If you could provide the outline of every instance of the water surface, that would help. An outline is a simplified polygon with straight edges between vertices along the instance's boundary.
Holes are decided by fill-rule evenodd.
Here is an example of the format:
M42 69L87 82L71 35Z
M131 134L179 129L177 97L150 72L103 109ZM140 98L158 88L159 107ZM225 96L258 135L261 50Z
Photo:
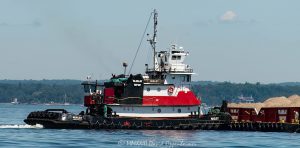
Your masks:
M44 129L40 126L30 126L24 124L23 120L31 111L42 110L49 108L62 108L75 113L77 113L86 109L80 105L60 106L30 105L24 105L0 104L0 146L5 147L85 147L108 147L106 148L119 147L125 148L128 147L164 147L168 148L177 147L181 148L190 147L300 147L300 133L281 133L271 132L267 133L261 132L250 132L228 131L211 131L193 130L189 131L161 130L77 130L55 129Z

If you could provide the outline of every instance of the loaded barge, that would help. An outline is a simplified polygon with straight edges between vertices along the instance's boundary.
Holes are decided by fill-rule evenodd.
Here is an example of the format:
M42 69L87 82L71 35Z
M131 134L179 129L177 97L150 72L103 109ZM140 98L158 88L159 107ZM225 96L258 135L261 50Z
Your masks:
M148 39L153 51L153 61L151 69L146 63L146 69L145 74L126 74L127 63L122 63L125 69L124 74L117 75L113 75L110 80L103 83L99 83L88 78L86 81L82 82L84 89L84 105L87 109L78 114L74 114L62 109L48 109L44 111L35 111L30 113L24 122L30 125L41 124L45 128L68 129L159 129L184 130L191 129L214 130L235 130L270 131L285 131L298 132L299 124L256 122L251 121L239 122L232 120L233 115L227 107L227 103L224 101L222 107L216 107L207 114L203 115L200 110L201 101L193 92L190 88L192 75L194 74L192 67L184 63L184 61L188 54L183 48L173 44L167 51L157 51L156 47L157 29L157 18L158 14L156 10L150 14L153 16L154 31L152 36Z

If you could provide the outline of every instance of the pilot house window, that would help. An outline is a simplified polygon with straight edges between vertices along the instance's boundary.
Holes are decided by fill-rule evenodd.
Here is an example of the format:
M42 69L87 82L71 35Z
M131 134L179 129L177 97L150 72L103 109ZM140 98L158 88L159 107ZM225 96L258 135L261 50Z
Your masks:
M92 92L96 92L96 88L94 84L94 86L90 85L84 85L84 92L87 93Z
M181 78L183 83L184 81L185 83L185 76L182 76Z
M190 77L191 76L187 75L187 82L190 82Z
M172 56L172 60L180 60L181 58L181 56Z

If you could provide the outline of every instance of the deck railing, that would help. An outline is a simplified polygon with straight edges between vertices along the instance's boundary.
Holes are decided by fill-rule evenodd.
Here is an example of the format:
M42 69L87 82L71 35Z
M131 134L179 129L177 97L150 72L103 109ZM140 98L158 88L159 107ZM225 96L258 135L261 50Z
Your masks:
M186 68L183 70L178 70L175 68L171 69L164 69L159 72L163 72L176 73L193 73L193 69L191 68ZM146 72L151 72L156 71L156 72L160 70L152 68L148 68L147 67Z

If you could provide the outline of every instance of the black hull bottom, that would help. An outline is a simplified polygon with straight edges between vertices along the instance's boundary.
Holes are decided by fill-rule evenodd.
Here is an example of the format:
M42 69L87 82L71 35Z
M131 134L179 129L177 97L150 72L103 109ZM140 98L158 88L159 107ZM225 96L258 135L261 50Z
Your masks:
M282 123L268 123L263 122L261 123L245 122L235 123L231 122L227 116L220 116L218 117L214 115L206 116L199 118L200 117L180 118L129 118L113 117L105 118L100 116L88 115L78 115L68 114L68 118L63 119L62 116L67 113L65 110L58 110L64 113L50 112L46 110L41 112L33 112L28 115L27 119L24 120L24 122L30 125L41 124L44 128L61 129L120 129L153 130L220 130L227 131L225 130L236 131L251 131L274 132L295 132L300 133L300 124Z
M169 121L165 121L160 123L156 121L150 120L129 120L124 121L124 119L116 119L112 122L108 122L104 123L98 122L93 124L86 122L69 122L50 120L45 119L35 120L25 119L24 121L28 124L34 125L34 123L43 125L44 128L59 129L120 129L153 130L211 130L215 130L246 131L251 131L274 132L295 132L300 133L300 124L280 123L253 123L249 122L237 123L223 123L222 121L218 121L200 120L193 123L189 122L186 120ZM149 123L155 124L150 126ZM127 122L127 124L123 124Z
M289 123L279 123L261 122L240 122L238 123L231 123L227 125L227 129L229 130L238 131L253 131L270 132L288 132L295 133L293 132L300 133L300 125L299 123L295 124Z
M85 121L80 122L72 121L62 121L43 119L25 119L24 122L31 125L40 124L45 128L64 129L140 129L155 130L159 129L172 130L194 130L198 129L207 130L223 130L227 128L225 123L222 121L199 120L189 119L183 119L161 120L147 120L139 119L119 118L114 119L98 121L94 123L90 123Z

